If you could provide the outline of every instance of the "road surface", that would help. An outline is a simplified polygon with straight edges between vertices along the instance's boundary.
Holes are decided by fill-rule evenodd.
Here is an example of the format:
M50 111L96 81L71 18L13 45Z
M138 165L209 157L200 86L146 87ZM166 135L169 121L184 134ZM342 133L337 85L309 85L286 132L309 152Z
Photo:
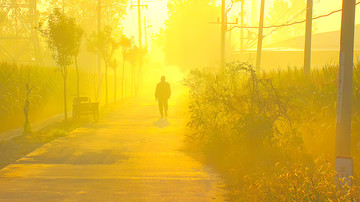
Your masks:
M157 122L158 116L156 103L143 101L140 103L127 103L112 108L112 112L101 119L98 124L93 123L73 131L67 136L48 143L28 154L0 171L0 201L201 201L224 200L223 184L221 180L212 169L197 161L182 151L186 122L180 106L171 106L169 122Z

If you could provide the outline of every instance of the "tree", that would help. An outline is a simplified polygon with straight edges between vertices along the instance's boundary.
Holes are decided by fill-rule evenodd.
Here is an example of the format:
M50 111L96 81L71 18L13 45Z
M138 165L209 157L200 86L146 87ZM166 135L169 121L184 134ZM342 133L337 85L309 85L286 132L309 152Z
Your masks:
M95 11L98 5L98 1L78 0L50 0L46 1L39 1L39 10L45 12L54 8L62 8L64 5L64 13L69 16L75 18L82 27L86 28L86 32L90 33L93 31L97 30L97 12L93 12ZM126 14L126 9L129 2L128 0L102 0L102 7L101 16L102 24L107 25L111 25L118 26L119 24Z
M169 0L168 7L169 12L168 13L169 18L165 21L166 29L162 31L161 39L163 44L166 62L170 65L177 65L183 67L194 67L205 66L214 63L219 62L220 54L218 50L220 49L220 29L219 25L210 24L209 22L216 21L216 17L220 15L220 11L213 0Z
M78 0L48 0L44 1L38 1L38 5L39 15L40 21L45 21L48 15L49 11L51 11L55 8L61 8L60 11L64 6L64 12L67 16L75 18L78 24L83 28L86 33L91 33L98 30L98 12L96 12L98 5L98 1ZM119 27L121 22L126 14L127 10L128 0L101 0L101 13L100 17L101 25L105 26L110 25L115 29ZM95 58L92 59L86 58L80 54L78 58L84 65L93 66ZM122 32L115 30L114 34L115 38L120 38Z
M23 130L23 134L25 134L29 132L30 132L29 114L29 108L30 104L29 97L32 91L34 86L29 83L31 82L29 82L25 84L26 92L25 102L24 111L25 120Z
M108 26L107 26L100 32L94 32L90 38L89 37L88 45L89 49L94 52L100 52L105 63L105 80L106 102L107 105L108 101L108 76L107 78L108 71L108 67L111 66L111 60L113 59L114 55L119 48L121 43L117 41L113 35L113 31L112 27Z
M82 35L82 30L76 23L74 18L71 18L62 13L57 7L47 18L47 27L45 30L41 30L41 33L47 38L48 46L52 53L52 56L59 67L62 74L63 79L64 99L64 110L65 120L67 120L67 83L66 85L67 77L67 67L74 62L72 59L79 51L80 44L80 40Z
M121 96L123 100L124 94L124 83L125 67L125 63L130 50L134 44L134 40L133 38L129 38L124 35L122 35L120 40L120 44L122 51L123 62L122 77L122 94Z

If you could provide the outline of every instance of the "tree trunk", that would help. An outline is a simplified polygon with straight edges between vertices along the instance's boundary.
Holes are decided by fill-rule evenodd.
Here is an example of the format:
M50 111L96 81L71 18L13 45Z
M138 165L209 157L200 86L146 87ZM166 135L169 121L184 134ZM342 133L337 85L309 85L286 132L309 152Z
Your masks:
M79 99L80 95L80 89L79 84L80 86L79 76L79 72L77 58L78 57L74 56L75 62L76 71L77 75L77 96Z
M118 69L114 68L114 103L116 103L116 101L117 95L116 97L117 89L117 70Z
M141 60L139 64L138 77L138 95L141 95L142 91L142 87L143 77L142 73L143 69L142 70L143 65L143 61Z
M63 67L63 76L64 92L64 116L66 122L67 120L67 87L66 83L67 79L67 67L65 67L67 66Z
M124 94L124 80L125 66L125 57L123 57L123 62L122 77L122 93L121 97L123 100Z
M24 128L23 132L24 134L28 132L30 128L28 116L29 108L29 102L27 97L26 100L24 110L25 119Z
M24 109L25 120L23 134L25 134L30 131L30 127L28 115L29 113L29 100L27 95Z
M29 132L30 132L29 114L29 104L30 106L29 96L33 88L32 86L31 88L29 83L28 83L24 86L26 86L26 96L24 110L25 121L24 126L23 134L25 134Z
M106 102L106 106L108 103L108 74L107 76L108 70L108 65L106 61L105 62L105 86L106 96L105 94L106 98L105 96Z
M134 67L135 66L131 65L131 96L134 96L134 90L135 84L134 86L135 82L134 80L135 78L135 74Z

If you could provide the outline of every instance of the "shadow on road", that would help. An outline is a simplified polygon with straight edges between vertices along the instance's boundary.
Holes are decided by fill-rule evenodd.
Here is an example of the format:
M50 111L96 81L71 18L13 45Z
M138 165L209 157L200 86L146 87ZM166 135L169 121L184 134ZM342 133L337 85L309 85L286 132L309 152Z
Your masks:
M170 122L166 119L160 119L153 123L154 126L159 128L163 128L167 127L171 125Z

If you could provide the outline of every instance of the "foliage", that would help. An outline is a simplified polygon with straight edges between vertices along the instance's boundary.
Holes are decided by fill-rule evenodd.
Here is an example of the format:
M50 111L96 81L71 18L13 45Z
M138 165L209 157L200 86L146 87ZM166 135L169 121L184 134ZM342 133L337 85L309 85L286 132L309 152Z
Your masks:
M39 9L43 18L43 15L47 15L47 11L51 10L55 8L61 8L61 11L64 6L64 13L68 16L75 18L80 25L85 28L87 33L91 33L92 31L97 30L97 23L98 16L98 12L96 12L98 7L98 1L78 0L65 0L61 1L55 0L48 1L43 1L39 2ZM102 4L101 17L102 23L106 26L112 25L117 28L126 14L126 8L128 4L128 0L101 0Z
M217 141L228 134L232 134L231 141L241 141L245 139L255 145L259 145L264 141L273 141L280 145L293 145L297 144L299 138L292 134L291 123L287 113L287 106L279 91L275 88L272 82L265 73L259 75L252 66L244 63L235 63L227 65L227 70L224 75L217 76L201 72L197 70L193 71L185 81L185 84L191 89L190 94L190 112L192 115L189 125L196 130L193 137L206 142ZM285 136L284 128L289 128ZM208 136L201 136L204 134L208 134Z
M65 120L67 120L67 87L66 83L67 81L68 71L67 67L73 62L73 57L75 60L79 52L81 40L83 34L83 30L77 25L74 18L69 17L59 11L61 10L57 8L48 16L47 29L41 31L44 36L48 39L48 45L52 53L54 59L58 66L60 66L61 71L63 79L64 105L64 110ZM79 79L77 85L79 88ZM79 89L78 94L79 96Z
M48 45L52 53L53 58L60 67L64 67L69 65L73 62L72 57L78 55L79 50L81 41L81 38L83 34L83 30L76 23L74 18L71 18L61 13L59 9L55 9L48 17L48 22L46 30L41 30L43 35L48 39Z
M140 48L135 45L134 40L133 38L129 38L124 35L122 35L122 36L119 43L121 47L121 50L123 58L124 61L128 61L134 69L140 57L140 60L141 62L146 54L146 49L144 48Z
M113 36L113 28L108 26L99 32L94 32L88 41L88 49L95 53L100 53L105 63L105 79L106 101L106 105L108 102L108 66L113 67L115 72L116 70L116 64L114 60L114 56L116 52L119 48L121 43L117 41ZM115 84L115 89L116 87L116 82Z
M137 61L139 50L140 49L136 46L132 46L128 51L127 53L127 57L126 55L128 61L133 69L134 69L136 65L138 60Z
M125 35L122 35L120 40L120 44L123 52L122 51L123 55L126 55L127 50L132 46L134 45L134 40L133 38L129 38Z
M239 200L262 201L351 201L360 199L360 188L355 181L353 187L344 182L344 178L339 180L336 173L330 162L324 158L319 157L313 162L308 165L304 165L304 163L295 163L291 165L287 164L283 165L280 163L275 164L276 172L264 174L256 177L256 181L254 178L247 175L243 177L242 184L238 186L247 187L239 193L237 189L233 190L234 197ZM334 179L338 180L339 184L338 185Z
M354 67L353 120L352 147L354 156L354 187L343 186L337 187L334 183L335 176L333 162L329 163L321 156L330 156L334 160L335 138L336 128L337 66L328 65L318 69L314 69L310 78L304 75L302 69L294 68L270 72L255 71L250 65L242 63L232 63L227 65L225 73L217 75L196 70L191 72L185 80L185 84L189 87L190 102L189 107L190 114L188 142L193 146L201 149L207 160L219 170L225 178L230 191L230 200L271 201L305 201L348 200L359 199L359 168L360 135L357 129L360 124L359 87L359 64Z
M111 60L112 60L115 53L120 47L120 44L113 35L113 28L108 26L102 30L98 33L94 31L88 40L88 46L89 50L96 53L96 52L100 52L107 66L108 65L109 65Z
M129 38L125 35L122 35L120 40L120 44L123 58L123 62L125 62L127 56L130 50L134 45L134 40L133 38Z

